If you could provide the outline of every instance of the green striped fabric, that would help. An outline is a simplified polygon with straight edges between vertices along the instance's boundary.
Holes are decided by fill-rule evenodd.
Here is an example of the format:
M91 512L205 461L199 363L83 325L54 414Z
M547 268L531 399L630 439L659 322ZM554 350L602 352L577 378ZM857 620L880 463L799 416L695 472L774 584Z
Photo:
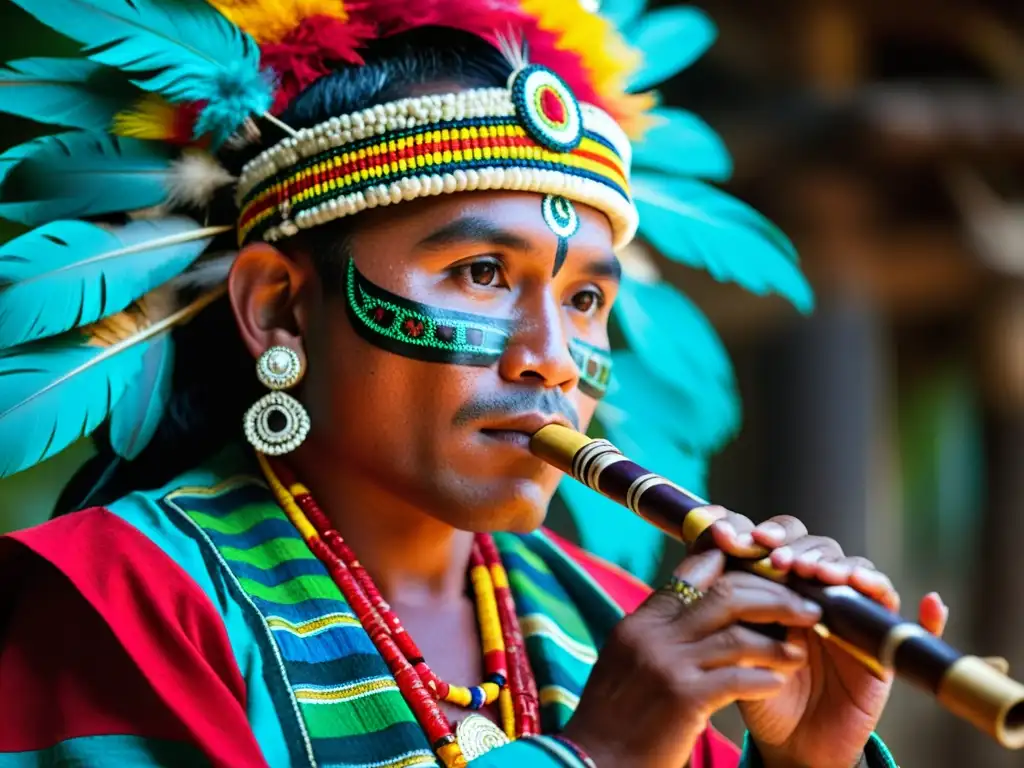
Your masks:
M274 639L279 660L290 687L275 705L284 712L297 706L317 765L359 768L400 768L438 765L435 756L385 664L329 574L284 515L261 481L243 479L209 489L181 489L164 499L202 531L252 604L257 608Z

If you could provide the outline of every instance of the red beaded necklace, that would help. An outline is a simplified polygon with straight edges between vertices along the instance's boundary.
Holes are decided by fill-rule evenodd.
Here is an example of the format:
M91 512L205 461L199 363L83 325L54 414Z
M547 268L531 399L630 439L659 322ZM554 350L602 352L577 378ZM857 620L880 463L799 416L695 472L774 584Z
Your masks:
M467 764L451 724L435 701L439 699L475 710L498 700L504 729L509 739L540 734L539 699L503 563L491 536L479 533L474 539L470 565L470 579L473 584L483 644L486 681L475 687L454 686L440 679L427 664L419 648L376 587L372 579L306 488L297 482L289 469L278 462L272 466L264 456L259 455L260 464L280 505L318 559L322 561L391 671L401 692L424 731L433 749L448 768L461 768Z

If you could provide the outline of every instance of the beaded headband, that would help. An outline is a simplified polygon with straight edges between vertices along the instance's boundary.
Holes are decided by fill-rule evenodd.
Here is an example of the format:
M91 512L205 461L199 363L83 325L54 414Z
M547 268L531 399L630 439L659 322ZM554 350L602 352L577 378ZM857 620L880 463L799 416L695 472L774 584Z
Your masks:
M630 144L624 132L609 115L593 105L580 104L564 82L549 69L531 64L514 73L507 88L489 88L403 99L331 119L315 127L299 131L259 155L244 167L237 188L239 243L276 240L369 208L455 192L483 190L527 191L564 197L603 211L611 222L615 247L626 245L635 235L639 218L629 190Z

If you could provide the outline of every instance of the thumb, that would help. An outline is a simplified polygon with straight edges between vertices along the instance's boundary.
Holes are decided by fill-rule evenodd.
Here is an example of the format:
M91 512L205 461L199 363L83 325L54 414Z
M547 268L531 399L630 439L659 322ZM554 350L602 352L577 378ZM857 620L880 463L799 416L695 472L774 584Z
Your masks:
M686 557L677 567L673 574L676 579L686 582L702 592L708 590L724 572L726 561L726 556L722 551L716 548Z

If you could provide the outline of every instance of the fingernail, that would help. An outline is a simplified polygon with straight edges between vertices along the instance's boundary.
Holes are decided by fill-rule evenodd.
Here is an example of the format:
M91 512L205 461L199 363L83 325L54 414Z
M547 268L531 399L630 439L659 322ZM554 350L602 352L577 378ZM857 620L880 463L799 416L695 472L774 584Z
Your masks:
M758 526L757 530L773 539L783 539L785 536L785 529L780 525L769 521Z
M786 561L791 561L793 557L793 553L791 548L786 545L775 550L773 554L774 558Z
M880 574L871 570L863 568L857 568L857 575L859 579L876 587L883 587L887 585L887 580Z
M729 537L736 537L736 532L734 528L730 523L726 522L716 522L714 525L724 534Z
M938 592L934 592L930 594L932 594L939 603L942 608L947 609L949 608L944 602L941 596Z
M803 606L804 610L810 613L819 613L821 609L819 605L813 601L807 600L803 600Z
M852 569L848 566L836 563L831 563L827 562L819 564L819 569L825 571L834 578L839 579L848 579L852 573Z
M820 553L807 553L797 558L797 562L805 566L811 566L818 562L822 556Z
M743 533L738 535L736 539L737 543L738 544L743 547L752 547L755 543L753 538L751 534L747 533Z
M783 652L787 657L795 659L801 659L806 655L804 650L801 646L791 643L783 643Z

